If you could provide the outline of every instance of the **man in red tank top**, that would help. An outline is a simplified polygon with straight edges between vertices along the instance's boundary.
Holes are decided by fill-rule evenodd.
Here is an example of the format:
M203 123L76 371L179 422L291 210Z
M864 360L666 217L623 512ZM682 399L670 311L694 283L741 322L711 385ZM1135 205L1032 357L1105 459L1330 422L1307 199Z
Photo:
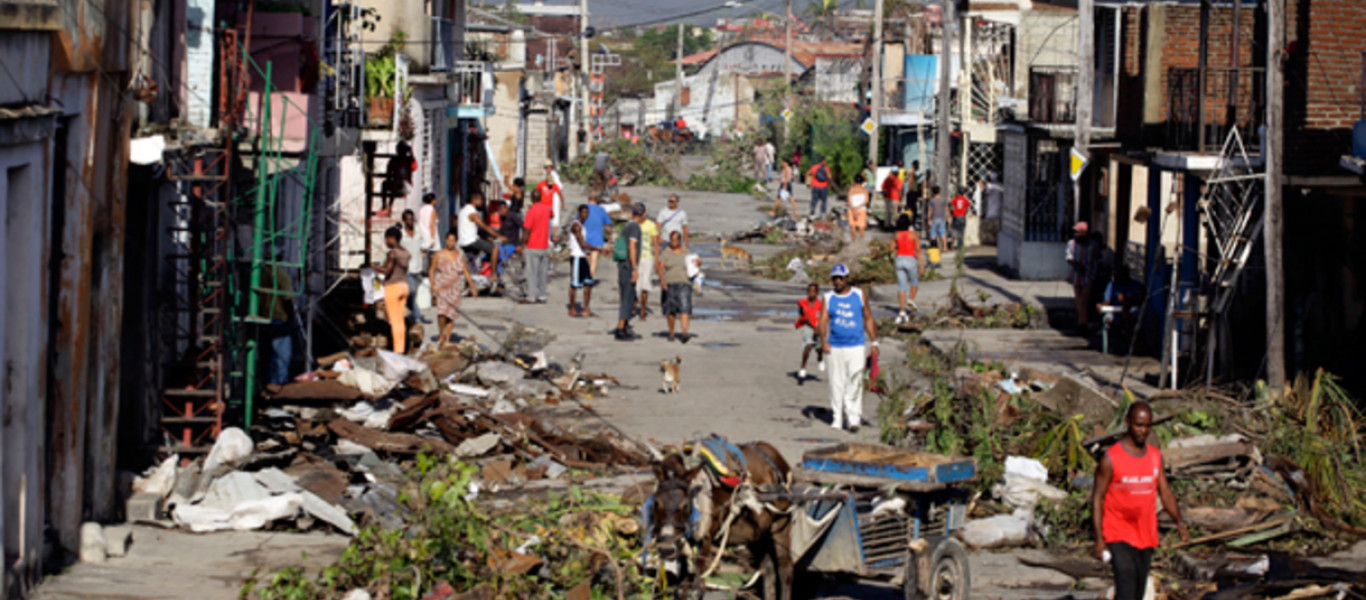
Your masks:
M1114 600L1141 600L1144 596L1154 549L1158 546L1157 499L1161 497L1163 509L1171 516L1183 541L1189 541L1190 535L1182 519L1178 505L1166 478L1160 451L1147 443L1152 424L1152 410L1146 402L1134 402L1126 413L1126 435L1106 451L1097 464L1092 503L1093 525L1096 537L1093 554L1102 561L1107 553L1114 572L1115 586Z

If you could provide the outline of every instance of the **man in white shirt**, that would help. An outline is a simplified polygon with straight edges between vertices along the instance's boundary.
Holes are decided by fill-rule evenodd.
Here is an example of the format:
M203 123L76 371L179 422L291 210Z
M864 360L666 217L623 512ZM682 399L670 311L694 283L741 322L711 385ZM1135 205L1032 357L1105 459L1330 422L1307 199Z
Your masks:
M558 233L561 221L563 200L562 191L564 188L560 177L552 161L547 159L544 163L545 175L545 180L554 185L554 197L552 201L552 217L551 222L552 242L559 242Z
M409 253L409 259L407 280L410 290L408 302L411 313L408 319L409 323L416 321L426 324L431 323L419 310L417 291L421 284L423 269L423 254L421 250L422 236L420 232L416 227L416 219L414 213L410 208L402 213L401 220L403 225L400 246Z
M672 232L677 231L681 234L684 246L689 247L689 231L687 213L680 208L680 201L677 194L673 194L668 197L667 206L658 213L656 220L659 230L659 241L666 240Z
M496 244L503 244L506 240L498 232L487 225L483 218L482 213L485 202L483 194L479 192L473 192L468 203L460 209L457 215L457 242L461 250L467 254L472 252L483 253L492 264L493 272L497 272L499 255ZM481 239L479 235L480 231L486 232L490 239Z
M771 181L773 178L773 173L776 157L776 149L771 140L767 140L764 145L767 170L767 176L766 181Z

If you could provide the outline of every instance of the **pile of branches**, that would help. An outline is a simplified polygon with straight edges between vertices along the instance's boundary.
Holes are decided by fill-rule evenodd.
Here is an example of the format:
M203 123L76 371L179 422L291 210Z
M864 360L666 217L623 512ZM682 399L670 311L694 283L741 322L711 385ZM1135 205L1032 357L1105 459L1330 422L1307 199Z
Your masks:
M574 160L561 165L561 174L568 182L581 185L590 185L596 153L604 151L610 155L609 168L617 177L621 186L644 185L672 185L676 183L665 162L656 157L643 146L620 138L596 144L594 151L583 154Z

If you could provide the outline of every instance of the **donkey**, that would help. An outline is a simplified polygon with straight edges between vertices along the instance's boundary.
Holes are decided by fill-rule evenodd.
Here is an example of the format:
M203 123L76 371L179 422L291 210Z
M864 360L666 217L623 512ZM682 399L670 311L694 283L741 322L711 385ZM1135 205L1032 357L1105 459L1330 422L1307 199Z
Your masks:
M791 520L788 514L789 501L770 502L773 509L745 506L730 523L728 532L722 531L735 490L722 485L712 485L705 497L701 497L708 485L697 485L704 466L688 469L678 453L671 453L655 466L657 486L650 514L651 539L661 558L672 561L685 554L686 544L697 548L692 566L683 561L678 589L682 594L690 590L700 598L704 582L699 575L710 566L716 552L725 551L715 543L724 535L726 546L746 546L757 568L765 569L765 559L771 556L774 569L764 574L765 600L789 600L793 578L793 563L789 543ZM791 469L777 449L764 441L739 445L746 462L742 481L757 491L784 487L789 482ZM709 504L711 514L695 530L692 516L695 508Z

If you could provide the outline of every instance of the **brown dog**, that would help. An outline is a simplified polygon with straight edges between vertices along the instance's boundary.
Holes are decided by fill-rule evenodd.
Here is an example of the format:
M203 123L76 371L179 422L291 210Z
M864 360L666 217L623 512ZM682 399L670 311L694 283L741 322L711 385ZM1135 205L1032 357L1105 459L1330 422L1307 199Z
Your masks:
M745 250L741 248L728 245L728 241L723 238L721 244L721 264L724 268L728 260L737 265L742 263L747 265L752 264L753 260L751 255Z
M681 389L681 356L677 356L672 360L663 360L660 364L660 370L662 374L662 386L661 391L664 393L675 393Z

